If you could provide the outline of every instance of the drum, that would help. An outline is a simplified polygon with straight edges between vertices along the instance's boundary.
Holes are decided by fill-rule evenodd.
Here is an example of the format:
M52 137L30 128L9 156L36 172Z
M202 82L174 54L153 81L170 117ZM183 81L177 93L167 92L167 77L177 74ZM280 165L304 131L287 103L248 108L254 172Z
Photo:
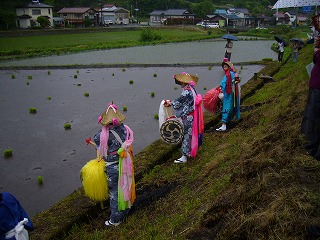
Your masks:
M161 125L160 130L160 135L163 140L167 143L172 144L177 144L181 143L184 135L183 132L183 125L181 121L176 118L171 118L169 119L168 119Z

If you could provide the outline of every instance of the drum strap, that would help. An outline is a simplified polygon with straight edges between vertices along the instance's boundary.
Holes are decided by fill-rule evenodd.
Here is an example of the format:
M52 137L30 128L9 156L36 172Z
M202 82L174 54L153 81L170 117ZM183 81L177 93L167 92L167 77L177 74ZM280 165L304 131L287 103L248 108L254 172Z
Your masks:
M172 107L165 107L165 108L167 119L171 117L172 115Z
M119 141L122 146L123 143L120 137L115 131L110 129L110 130L118 141Z

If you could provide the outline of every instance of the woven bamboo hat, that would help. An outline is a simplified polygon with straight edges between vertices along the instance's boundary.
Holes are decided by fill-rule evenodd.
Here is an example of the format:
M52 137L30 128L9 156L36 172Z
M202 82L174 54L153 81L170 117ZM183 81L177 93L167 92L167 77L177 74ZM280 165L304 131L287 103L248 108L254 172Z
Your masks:
M181 83L185 83L187 84L191 81L193 81L196 85L198 82L198 77L194 75L186 73L180 73L182 74L178 74L174 75L174 79Z
M124 115L119 112L116 105L112 103L109 103L108 108L105 112L103 112L101 116L98 119L98 123L102 124L103 125L107 125L111 124L116 125L122 123L126 118Z
M237 71L233 64L229 61L223 61L222 64L222 68L224 64L225 65L226 65L230 67L233 72L237 72Z

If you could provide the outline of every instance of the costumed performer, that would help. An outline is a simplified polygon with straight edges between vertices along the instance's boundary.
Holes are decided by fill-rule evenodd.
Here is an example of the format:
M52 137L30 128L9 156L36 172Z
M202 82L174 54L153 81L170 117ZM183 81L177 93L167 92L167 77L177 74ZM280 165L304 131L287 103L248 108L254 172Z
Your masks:
M116 105L110 102L107 109L98 119L98 123L102 124L102 128L94 137L94 141L97 147L99 155L103 157L106 163L106 173L108 178L108 182L110 206L111 216L110 214L110 219L104 223L108 226L118 226L123 220L125 216L129 211L136 197L134 176L132 143L133 141L133 131L128 126L123 124L124 120L126 119L124 115L119 112Z
M195 86L198 81L198 77L184 72L183 73L174 75L175 83L181 85L182 91L181 96L167 104L171 105L176 112L176 117L181 118L183 123L184 135L182 142L182 156L178 159L173 162L175 163L184 163L187 161L187 157L195 157L197 153L198 148L202 142L202 137L204 130L203 116L202 107L202 96L196 93Z
M308 142L305 146L305 148L311 156L320 161L320 99L320 36L314 37L314 48L313 61L314 65L311 72L309 83L309 88L307 100L303 116L301 127L301 131L305 136L305 137Z
M6 240L4 239L15 240L28 240L29 238L28 231L34 230L33 224L31 220L17 199L11 194L7 192L2 192L0 195L0 240Z
M227 131L227 123L231 121L235 115L237 120L240 119L240 89L238 83L241 81L236 73L236 70L232 63L224 60L222 64L222 67L225 73L225 74L219 85L221 89L222 94L219 95L219 97L222 101L222 126L215 131Z

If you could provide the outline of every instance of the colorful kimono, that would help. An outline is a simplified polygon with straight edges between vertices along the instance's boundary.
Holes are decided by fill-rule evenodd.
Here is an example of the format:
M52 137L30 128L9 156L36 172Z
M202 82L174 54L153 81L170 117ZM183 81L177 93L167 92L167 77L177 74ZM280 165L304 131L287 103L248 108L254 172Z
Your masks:
M109 129L108 145L107 156L103 156L106 163L106 172L108 179L109 194L110 204L110 209L111 213L110 218L111 222L118 223L122 221L124 217L129 211L132 204L135 198L135 192L134 177L132 159L125 161L126 167L122 164L124 156L119 157L119 150L121 154L125 149L125 152L132 157L131 143L133 140L133 133L128 127L123 124L119 124ZM101 130L94 137L94 141L99 149L100 146ZM126 145L128 139L132 139L127 146L122 146L123 141L125 145ZM129 174L128 170L132 171Z
M227 123L231 121L234 117L235 115L237 120L240 119L240 92L238 84L235 84L235 73L232 71L230 71L231 76L232 80L232 92L231 94L227 94L226 87L227 89L227 79L226 75L225 75L220 83L221 89L224 96L223 98L222 115L222 122Z
M203 133L203 123L202 104L202 100L201 95L197 95L194 88L188 84L183 89L182 93L179 98L172 101L172 105L176 112L176 116L182 119L183 124L184 128L184 137L182 143L182 151L183 155L188 156L195 157L199 146L201 143L201 137Z
M27 230L32 231L34 227L30 219L25 211L18 201L14 196L7 192L2 192L0 196L0 240L8 239L10 240L14 240L20 237L28 240L28 234Z

